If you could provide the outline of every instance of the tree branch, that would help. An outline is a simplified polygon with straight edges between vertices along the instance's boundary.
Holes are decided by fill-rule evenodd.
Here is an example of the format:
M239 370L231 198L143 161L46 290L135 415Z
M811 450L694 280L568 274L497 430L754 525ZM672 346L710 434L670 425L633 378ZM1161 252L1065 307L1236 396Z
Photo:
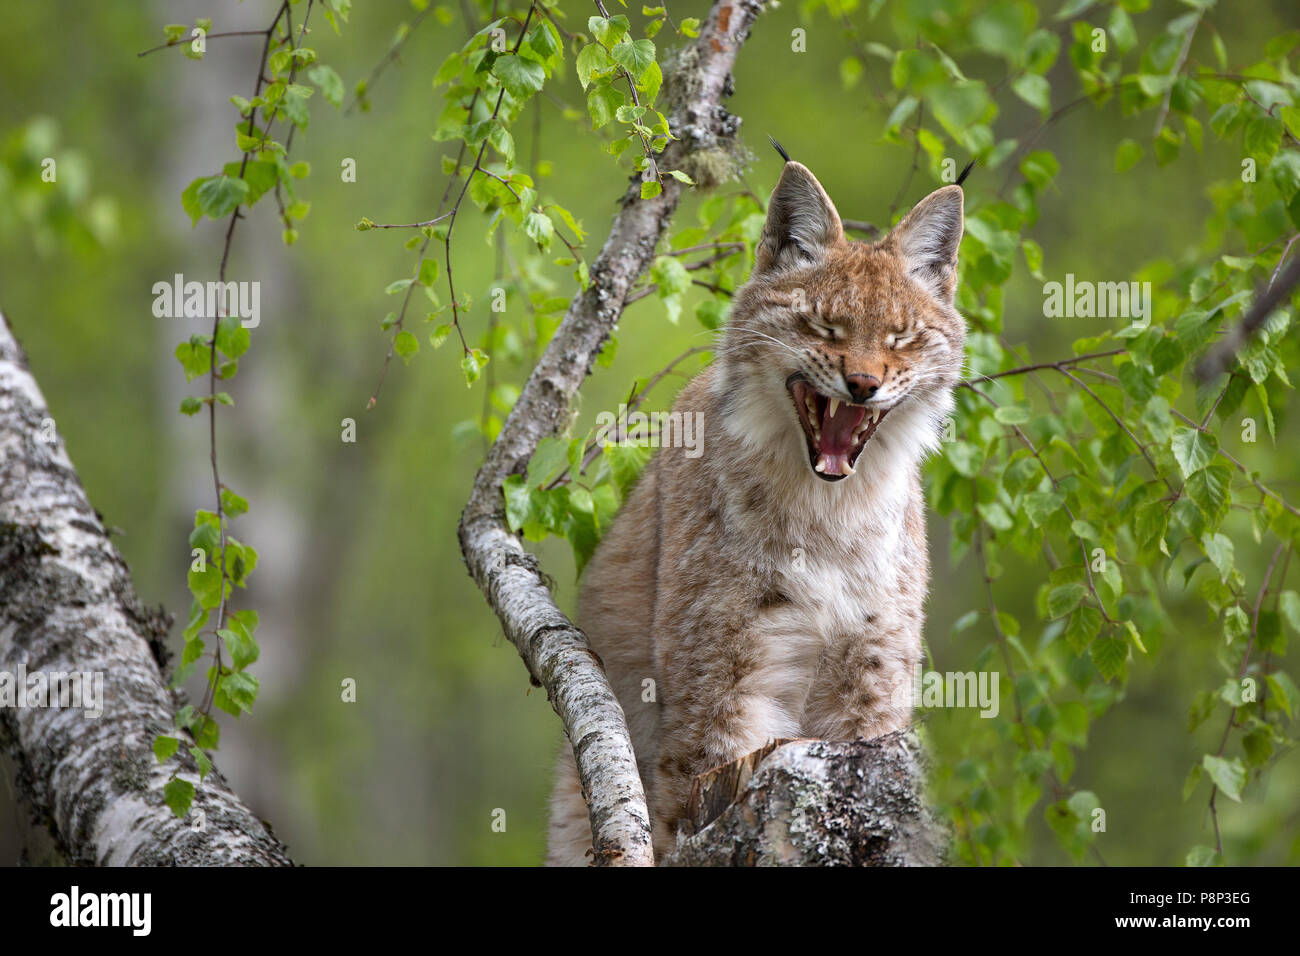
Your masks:
M17 674L42 674L52 688L57 675L84 674L81 707L70 697L64 706L12 706L0 695L0 739L16 765L16 785L23 802L50 833L63 860L74 865L292 865L285 848L262 821L243 805L214 769L200 785L196 764L182 748L180 777L196 785L193 807L186 819L178 819L164 802L163 788L172 773L155 759L151 745L158 734L182 735L173 728L177 696L167 688L160 670L169 618L139 605L126 567L85 494L24 355L6 320L0 315L0 575L0 679L25 696L33 681L17 682ZM100 678L102 693L85 696Z
M1292 260L1280 273L1275 272L1267 287L1257 295L1255 301L1247 315L1220 340L1205 356L1197 366L1195 373L1199 382L1209 381L1229 368L1238 352L1263 325L1273 311L1287 299L1300 279L1300 258Z
M501 489L506 476L523 472L540 439L560 432L569 420L570 404L620 314L632 285L649 265L679 201L682 186L672 177L665 178L661 195L642 201L639 177L633 177L603 247L591 269L589 287L572 301L566 317L530 376L478 474L459 526L460 545L468 568L524 660L534 680L544 686L572 744L591 817L596 864L648 865L653 862L648 813L624 716L601 665L582 632L557 608L535 560L506 524ZM717 0L693 45L683 51L663 90L671 127L681 138L667 146L662 162L679 169L690 153L728 143L740 123L722 107L735 57L766 0Z
M913 731L900 731L869 740L842 742L803 740L777 743L695 779L688 808L694 833L680 837L676 848L663 863L671 866L938 866L944 862L949 835L928 810L919 785L923 775L923 751Z

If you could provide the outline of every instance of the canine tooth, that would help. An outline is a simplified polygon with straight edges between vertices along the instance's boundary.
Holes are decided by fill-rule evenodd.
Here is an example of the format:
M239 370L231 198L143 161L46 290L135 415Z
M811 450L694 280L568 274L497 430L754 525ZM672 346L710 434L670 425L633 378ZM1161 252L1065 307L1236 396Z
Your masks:
M835 397L831 397L828 401L828 406L829 416L833 417L836 413L841 403L839 399Z
M851 475L855 474L855 470L846 459L843 463L843 474L852 476Z
M823 473L825 471L826 465L824 457L821 457L815 465L813 469L819 473Z

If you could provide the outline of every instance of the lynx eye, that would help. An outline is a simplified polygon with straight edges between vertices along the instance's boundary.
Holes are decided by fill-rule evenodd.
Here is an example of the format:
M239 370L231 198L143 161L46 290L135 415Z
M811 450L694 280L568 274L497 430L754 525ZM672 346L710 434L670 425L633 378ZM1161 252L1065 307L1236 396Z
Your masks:
M844 338L844 333L842 328L834 326L830 326L817 322L805 315L798 316L816 335L829 340L834 340Z
M893 332L886 336L885 343L887 348L891 349L898 349L911 344L916 338L920 330L908 330L901 332Z

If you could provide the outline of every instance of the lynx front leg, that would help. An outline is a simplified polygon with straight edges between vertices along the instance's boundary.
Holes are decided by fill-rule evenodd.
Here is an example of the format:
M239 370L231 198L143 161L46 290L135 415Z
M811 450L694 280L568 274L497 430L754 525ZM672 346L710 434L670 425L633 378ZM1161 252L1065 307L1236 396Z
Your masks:
M860 636L841 642L823 658L805 706L805 727L813 736L830 740L869 739L907 727L912 719L914 670L920 659L920 629L899 628L893 631Z
M757 750L774 738L796 735L793 719L763 685L763 672L759 662L739 651L716 661L706 670L693 675L679 687L666 689L661 734L661 748L655 768L653 793L656 857L661 857L675 846L677 829L683 817L694 776ZM713 647L726 646L726 639L718 639Z

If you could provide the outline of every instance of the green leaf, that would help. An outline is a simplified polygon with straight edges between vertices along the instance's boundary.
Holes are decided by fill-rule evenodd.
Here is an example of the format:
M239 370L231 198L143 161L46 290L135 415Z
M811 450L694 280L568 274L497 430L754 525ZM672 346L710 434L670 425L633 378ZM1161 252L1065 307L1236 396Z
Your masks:
M204 212L198 198L198 189L212 177L199 177L192 181L182 193L181 199L182 207L192 220L192 227L201 218Z
M1241 802L1241 791L1246 781L1246 770L1240 760L1235 758L1230 760L1207 754L1202 758L1202 764L1206 772L1218 789L1235 802Z
M542 64L515 54L511 54L498 57L492 65L492 73L500 79L503 85L510 94L518 99L524 99L541 90L545 80L545 70Z
M1185 489L1186 493L1208 519L1215 521L1220 520L1227 505L1232 472L1224 465L1211 465L1200 470L1187 479Z
M176 738L168 736L159 736L155 738L153 745L153 751L156 758L159 763L163 763L176 753L179 747L181 741Z
M1025 102L1044 113L1050 111L1050 84L1045 78L1033 73L1024 73L1012 83L1013 92Z
M1022 405L1005 405L997 407L994 411L994 418L999 422L1010 425L1015 424L1022 424L1028 421L1031 417L1029 408Z
M417 280L421 285L428 286L434 285L438 276L438 263L436 259L430 257L422 260L419 267Z
M213 696L213 703L225 712L237 717L244 712L250 712L256 700L260 684L256 677L245 672L235 672L227 675L222 678Z
M1026 514L1035 527L1040 526L1059 510L1064 501L1064 496L1058 492L1036 492L1025 495L1023 505Z
M192 783L178 778L169 781L164 788L164 800L166 804L178 818L184 818L188 813L192 805L195 789Z
M307 74L309 79L321 89L322 96L335 107L340 107L344 93L344 84L337 72L327 65L319 64L309 70Z
M251 338L249 329L243 327L241 320L238 316L226 315L219 320L216 337L216 346L219 351L231 358L239 358L248 350Z
M188 749L196 764L201 780L205 779L212 769L212 762L205 752L199 748L191 745Z
M540 212L530 212L525 218L523 224L524 233L535 242L540 250L544 252L548 251L554 234L554 223L547 214Z
M1220 533L1211 534L1207 532L1201 536L1201 543L1204 550L1219 573L1221 580L1226 582L1233 569L1234 555L1234 549L1232 541L1226 536Z
M229 489L223 487L221 493L221 498L223 511L230 517L236 517L247 512L249 508L247 500Z
M177 347L174 354L182 366L187 382L207 374L211 368L211 348L200 336L194 336L189 341L180 343Z
M958 137L972 124L981 118L992 103L982 82L974 81L965 81L946 84L931 90L929 96L934 116L951 136Z
M311 87L299 84L291 84L286 90L280 104L291 122L300 128L304 129L308 126L309 114L307 102L313 91Z
M580 82L584 89L589 86L592 78L606 73L614 67L614 62L604 47L598 43L591 43L580 51L575 62L576 71Z
M248 633L243 628L223 628L218 632L231 656L233 666L237 669L241 669L256 661L260 652L256 643Z
M1051 590L1048 597L1048 617L1053 618L1061 617L1076 609L1088 594L1086 586L1079 583L1068 583L1056 587Z
M223 167L223 174L234 179L241 179L241 164L243 169L242 179L248 186L248 193L243 201L245 205L252 206L267 192L274 188L279 179L279 168L274 160L250 160L246 163L230 162Z
M1243 140L1245 151L1262 165L1270 161L1281 144L1283 129L1281 121L1269 115L1257 115L1246 124Z
M1116 150L1115 161L1115 172L1125 172L1134 167L1141 159L1144 151L1141 145L1132 139L1124 138L1119 144Z
M1027 181L1037 189L1041 189L1051 182L1060 169L1060 164L1052 154L1042 150L1036 150L1027 155L1021 162L1020 168Z
M1091 655L1094 663L1100 673L1108 680L1119 677L1123 674L1129 651L1129 643L1122 638L1111 635L1097 638L1091 645Z
M1217 441L1212 435L1192 428L1180 427L1175 432L1171 441L1171 449L1185 478L1189 477L1209 463L1216 454L1218 447Z
M1293 631L1300 633L1300 596L1294 590L1285 590L1280 596L1279 609L1284 620Z
M220 547L221 538L219 524L198 523L190 535L188 541L191 547L204 550L211 556L215 556Z
M1070 615L1066 631L1066 638L1072 648L1076 653L1080 653L1089 646L1100 633L1102 622L1100 611L1093 607L1081 606Z
M588 94L588 110L593 122L592 129L598 129L608 124L613 118L618 110L625 102L625 94L615 88L606 80L593 85Z
M655 46L653 42L647 39L641 39L634 42L620 43L612 48L610 52L613 60L629 72L635 80L640 81L650 67L655 61Z
M231 213L249 196L250 185L244 180L223 175L205 180L197 187L197 202L202 213L214 219L222 218Z
M1192 848L1185 857L1185 867L1209 867L1219 865L1221 860L1215 848L1199 845Z
M394 351L406 362L419 351L419 342L417 337L409 331L402 330L394 337Z
M1122 5L1116 5L1112 9L1108 24L1108 31L1115 45L1117 51L1122 54L1132 49L1139 41L1131 19Z
M1294 719L1296 713L1300 711L1300 690L1288 674L1283 671L1277 671L1266 676L1266 681L1269 688L1278 699L1280 705L1289 718Z
M471 386L480 377L482 370L487 364L489 357L478 349L471 349L468 353L464 354L461 360L460 365L466 381L467 386Z
M631 24L625 15L617 15L609 19L599 16L590 16L588 22L588 28L592 34L599 42L607 47L612 47L626 36Z

